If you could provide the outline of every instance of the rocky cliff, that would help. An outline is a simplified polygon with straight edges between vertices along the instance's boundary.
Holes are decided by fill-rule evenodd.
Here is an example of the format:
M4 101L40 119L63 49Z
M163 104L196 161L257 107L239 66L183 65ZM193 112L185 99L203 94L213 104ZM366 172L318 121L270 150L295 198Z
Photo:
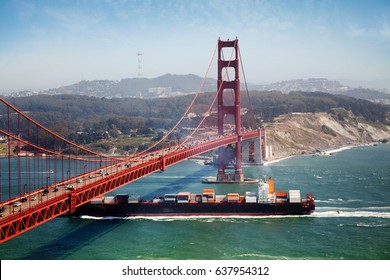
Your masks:
M332 113L294 113L278 117L273 123L266 124L267 140L267 145L272 145L272 153L268 159L271 160L293 155L310 154L314 154L346 146L358 145L376 142L390 139L390 127L382 124L373 123L369 123L356 116L352 112L341 109L334 109Z

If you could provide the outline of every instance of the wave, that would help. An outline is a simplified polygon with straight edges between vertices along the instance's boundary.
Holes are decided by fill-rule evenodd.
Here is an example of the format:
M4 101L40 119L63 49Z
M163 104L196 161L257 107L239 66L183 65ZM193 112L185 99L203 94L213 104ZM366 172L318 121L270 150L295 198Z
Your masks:
M203 165L201 166L206 165L204 163L205 161L204 160L196 159L191 159L191 161L199 165Z
M350 145L352 146L347 146L331 150L328 150L324 152L324 155L333 155L333 154L341 152L347 150L358 147L362 146L360 145Z
M294 157L295 156L288 156L286 157L285 157L269 161L264 162L264 166L271 165L275 163L278 163L284 160Z
M372 206L355 208L345 207L334 207L324 206L320 207L316 206L316 211L319 212L334 210L332 211L344 211L348 212L355 211L387 211L385 212L389 211L390 213L390 206Z
M320 208L311 215L280 215L258 216L241 216L236 215L226 216L174 216L176 217L168 216L142 216L120 217L112 216L100 217L85 215L79 216L80 219L95 220L146 220L162 222L187 221L194 221L210 223L215 222L233 222L249 220L255 220L259 219L264 220L280 219L315 218L375 218L390 219L390 212L384 212L383 210L389 210L390 206L384 207L376 207L375 210L381 210L383 211L367 211L371 207L355 209L326 207Z
M336 210L338 211L333 211L315 212L311 215L314 217L322 218L327 217L327 218L332 217L355 218L357 217L362 218L390 218L390 212L385 212L365 211L342 211Z
M331 198L327 200L320 200L316 199L315 202L322 203L330 203L334 204L341 203L360 202L364 201L360 199L353 199L345 200L341 198Z
M379 224L369 224L359 223L355 225L358 227L386 227L389 225Z
M203 216L177 216L173 217L169 216L138 216L122 217L110 216L100 217L85 215L77 217L82 219L97 220L147 220L168 222L179 221L194 221L211 223L216 221L231 222L250 220L257 219L271 219L292 218L309 217L308 215L304 216L298 215L300 216L294 215L280 215L258 216L240 216L242 215L222 216L224 217L211 215Z
M311 258L294 257L282 256L271 255L254 253L241 253L243 254L235 255L234 255L232 259L248 258L253 259L276 260L307 260Z

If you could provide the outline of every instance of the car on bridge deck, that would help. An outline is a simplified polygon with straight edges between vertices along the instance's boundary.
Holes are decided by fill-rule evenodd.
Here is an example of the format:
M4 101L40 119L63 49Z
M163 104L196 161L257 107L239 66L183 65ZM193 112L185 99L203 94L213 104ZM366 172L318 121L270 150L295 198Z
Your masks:
M81 178L77 178L76 183L82 183L82 179Z
M0 209L0 213L3 213L6 209L5 205L4 207L3 205Z

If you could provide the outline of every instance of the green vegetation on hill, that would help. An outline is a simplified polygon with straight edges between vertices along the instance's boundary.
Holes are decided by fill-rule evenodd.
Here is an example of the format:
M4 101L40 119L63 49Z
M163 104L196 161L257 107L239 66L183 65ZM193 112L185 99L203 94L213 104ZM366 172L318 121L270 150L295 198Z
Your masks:
M256 115L260 115L267 121L272 121L274 117L294 112L310 113L319 112L326 112L330 113L334 108L343 108L348 111L352 111L356 116L360 116L366 120L372 122L379 122L385 124L389 124L389 118L390 106L377 103L373 103L369 101L340 95L335 95L319 92L292 92L288 94L283 94L277 91L261 92L254 91L256 92L251 92L251 101Z
M14 106L29 114L33 119L70 140L84 145L94 143L107 152L114 145L110 145L104 140L108 134L112 138L121 138L131 136L143 136L150 140L160 138L163 130L168 130L178 121L192 100L193 95L154 99L124 98L115 98L109 99L75 95L38 95L36 96L6 99ZM262 92L250 91L251 105L258 120L271 121L278 116L294 112L325 112L337 114L337 108L343 108L364 120L373 123L389 124L389 117L390 107L386 105L373 103L368 101L349 97L318 92L313 93L299 92L293 92L289 94L284 94L274 91ZM197 104L198 113L207 111L209 105L213 99L214 93L200 94ZM122 150L128 150L150 144L146 141L136 141ZM328 133L333 133L324 126L323 130ZM338 118L342 121L343 116L339 113Z

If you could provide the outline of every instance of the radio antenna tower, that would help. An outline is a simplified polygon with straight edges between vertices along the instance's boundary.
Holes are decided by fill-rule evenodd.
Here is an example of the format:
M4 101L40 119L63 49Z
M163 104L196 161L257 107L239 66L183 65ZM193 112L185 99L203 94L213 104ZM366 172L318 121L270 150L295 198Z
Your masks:
M137 54L138 58L138 76L141 77L143 75L142 70L142 56L143 54L139 49Z

